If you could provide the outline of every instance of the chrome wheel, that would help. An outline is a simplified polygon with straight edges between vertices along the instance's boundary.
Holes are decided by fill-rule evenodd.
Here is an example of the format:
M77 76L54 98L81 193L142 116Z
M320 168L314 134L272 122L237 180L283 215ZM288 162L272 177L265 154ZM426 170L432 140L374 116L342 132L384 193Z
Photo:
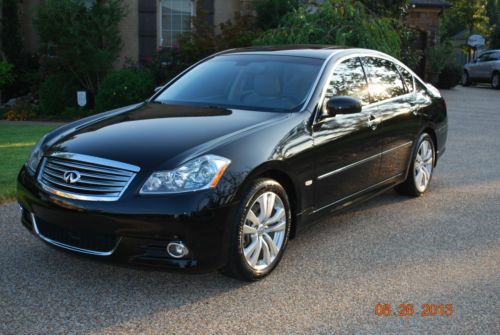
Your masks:
M429 184L432 174L433 169L434 157L433 145L428 139L424 139L421 143L417 152L414 165L415 187L420 192L424 192L427 188Z
M246 216L241 237L241 245L244 256L249 266L253 269L259 271L264 270L270 266L279 254L284 244L287 225L287 217L285 207L281 198L275 192L265 192L258 197L250 207Z

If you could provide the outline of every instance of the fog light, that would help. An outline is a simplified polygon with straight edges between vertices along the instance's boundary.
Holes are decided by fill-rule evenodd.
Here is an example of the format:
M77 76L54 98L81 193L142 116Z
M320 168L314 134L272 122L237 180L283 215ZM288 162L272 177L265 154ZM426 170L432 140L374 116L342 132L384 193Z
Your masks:
M170 242L167 246L166 250L169 255L174 258L181 258L187 255L188 253L188 249L182 242L178 241L179 242Z

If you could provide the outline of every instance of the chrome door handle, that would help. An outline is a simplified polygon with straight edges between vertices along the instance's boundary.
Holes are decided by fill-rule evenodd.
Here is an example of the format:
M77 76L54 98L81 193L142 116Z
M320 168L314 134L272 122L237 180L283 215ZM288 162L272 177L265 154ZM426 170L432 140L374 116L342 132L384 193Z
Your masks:
M419 113L419 107L413 104L411 104L411 111L416 117Z
M376 130L376 129L381 122L381 117L376 117L372 114L370 114L368 118L368 125L372 130Z

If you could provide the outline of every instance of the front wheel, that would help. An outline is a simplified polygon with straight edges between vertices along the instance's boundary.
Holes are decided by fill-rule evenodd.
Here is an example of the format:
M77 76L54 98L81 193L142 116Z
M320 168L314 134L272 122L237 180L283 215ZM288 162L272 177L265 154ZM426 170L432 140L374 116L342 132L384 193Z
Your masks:
M462 85L467 87L472 85L472 83L470 79L469 75L467 71L464 71L462 75L462 77L461 81Z
M233 220L230 236L230 246L228 262L222 272L238 279L248 281L258 280L269 274L278 264L287 245L291 224L291 212L288 197L283 187L276 181L269 179L257 179L247 189Z
M500 89L500 73L496 72L492 75L491 84L492 88L496 89Z
M433 172L436 157L434 144L432 139L429 134L425 133L419 138L417 149L413 154L409 172L406 180L401 184L396 187L396 191L402 194L418 197L419 196L426 192L430 184Z

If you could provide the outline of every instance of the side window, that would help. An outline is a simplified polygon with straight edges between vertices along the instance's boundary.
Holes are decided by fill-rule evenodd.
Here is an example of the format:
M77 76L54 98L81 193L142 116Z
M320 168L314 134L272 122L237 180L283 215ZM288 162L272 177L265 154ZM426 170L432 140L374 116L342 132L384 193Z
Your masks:
M373 102L376 102L396 97L405 94L406 92L400 75L396 68L395 64L385 59L373 57L365 57L363 60L363 64L366 70L369 80L369 91Z
M402 67L398 65L397 66L397 67L403 79L407 92L413 92L414 90L414 84L413 75L408 71Z
M326 107L326 103L332 96L349 96L357 98L362 102L362 105L366 105L370 103L367 81L362 67L358 57L348 59L337 65L335 69L326 91L324 104Z
M482 54L482 55L478 57L478 61L480 62L484 62L489 61L489 59L491 54L489 53L486 53Z

